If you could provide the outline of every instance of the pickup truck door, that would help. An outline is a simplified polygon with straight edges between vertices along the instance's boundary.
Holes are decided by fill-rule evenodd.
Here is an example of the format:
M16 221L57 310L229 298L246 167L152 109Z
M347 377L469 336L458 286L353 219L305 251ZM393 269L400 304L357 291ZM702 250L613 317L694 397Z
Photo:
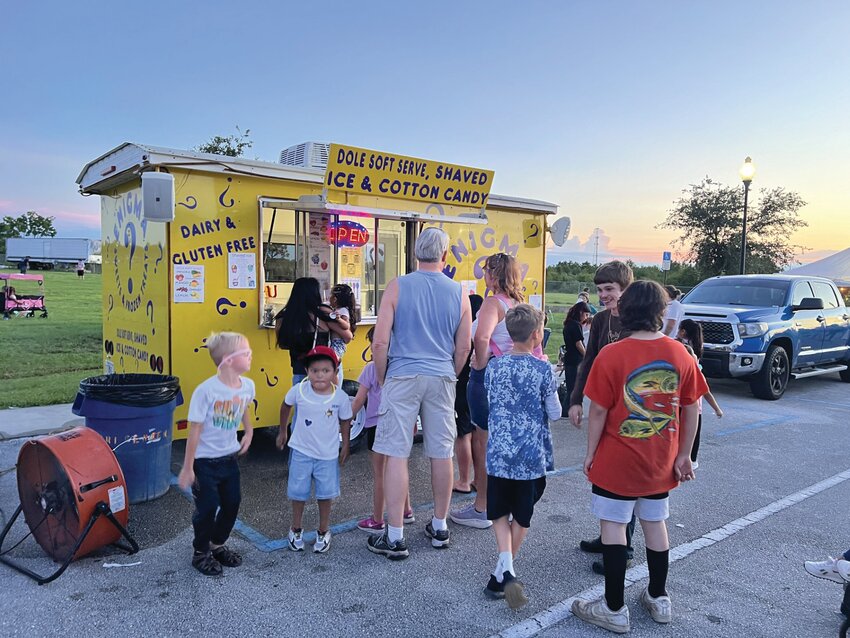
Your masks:
M791 364L796 367L819 364L823 359L822 351L825 331L824 323L817 318L822 317L824 310L796 310L793 316L793 323L798 336L799 350L797 360ZM792 296L792 305L799 305L803 298L816 297L808 281L799 281L795 284Z
M846 359L850 340L850 313L841 301L832 285L825 282L813 281L811 283L816 297L823 299L824 307L819 316L823 318L824 334L822 361L827 362Z

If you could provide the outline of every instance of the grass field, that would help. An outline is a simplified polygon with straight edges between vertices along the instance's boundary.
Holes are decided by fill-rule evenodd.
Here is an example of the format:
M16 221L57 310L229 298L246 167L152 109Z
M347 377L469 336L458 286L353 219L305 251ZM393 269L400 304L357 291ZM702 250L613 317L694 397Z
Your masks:
M33 406L72 402L81 379L102 373L101 275L88 274L80 281L74 272L50 272L30 274L45 274L45 304L49 312L47 319L18 316L6 321L0 321L0 377L2 384L0 395L0 408ZM17 286L19 294L27 294L23 286Z

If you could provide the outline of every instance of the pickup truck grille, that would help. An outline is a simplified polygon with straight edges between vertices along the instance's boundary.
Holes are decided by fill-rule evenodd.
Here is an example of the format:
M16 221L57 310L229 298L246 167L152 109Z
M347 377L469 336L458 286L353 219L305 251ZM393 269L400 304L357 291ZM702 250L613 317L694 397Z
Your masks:
M703 331L704 342L714 344L731 344L734 340L734 336L731 324L724 322L715 322L705 321L701 323Z

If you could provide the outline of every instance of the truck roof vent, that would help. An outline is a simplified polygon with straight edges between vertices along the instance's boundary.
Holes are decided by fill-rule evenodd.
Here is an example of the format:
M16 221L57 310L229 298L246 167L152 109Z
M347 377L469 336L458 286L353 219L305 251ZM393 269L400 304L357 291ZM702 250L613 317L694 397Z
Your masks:
M281 151L279 163L286 165L303 167L324 169L327 167L330 144L317 142L305 142L287 148Z

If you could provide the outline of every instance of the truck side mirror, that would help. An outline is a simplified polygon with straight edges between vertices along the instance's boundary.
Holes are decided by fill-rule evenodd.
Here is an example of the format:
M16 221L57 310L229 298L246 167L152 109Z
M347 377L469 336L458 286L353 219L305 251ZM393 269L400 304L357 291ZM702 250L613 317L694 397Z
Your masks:
M824 309L824 304L822 299L809 297L810 298L803 298L799 304L792 307L792 311L807 310L820 310Z

